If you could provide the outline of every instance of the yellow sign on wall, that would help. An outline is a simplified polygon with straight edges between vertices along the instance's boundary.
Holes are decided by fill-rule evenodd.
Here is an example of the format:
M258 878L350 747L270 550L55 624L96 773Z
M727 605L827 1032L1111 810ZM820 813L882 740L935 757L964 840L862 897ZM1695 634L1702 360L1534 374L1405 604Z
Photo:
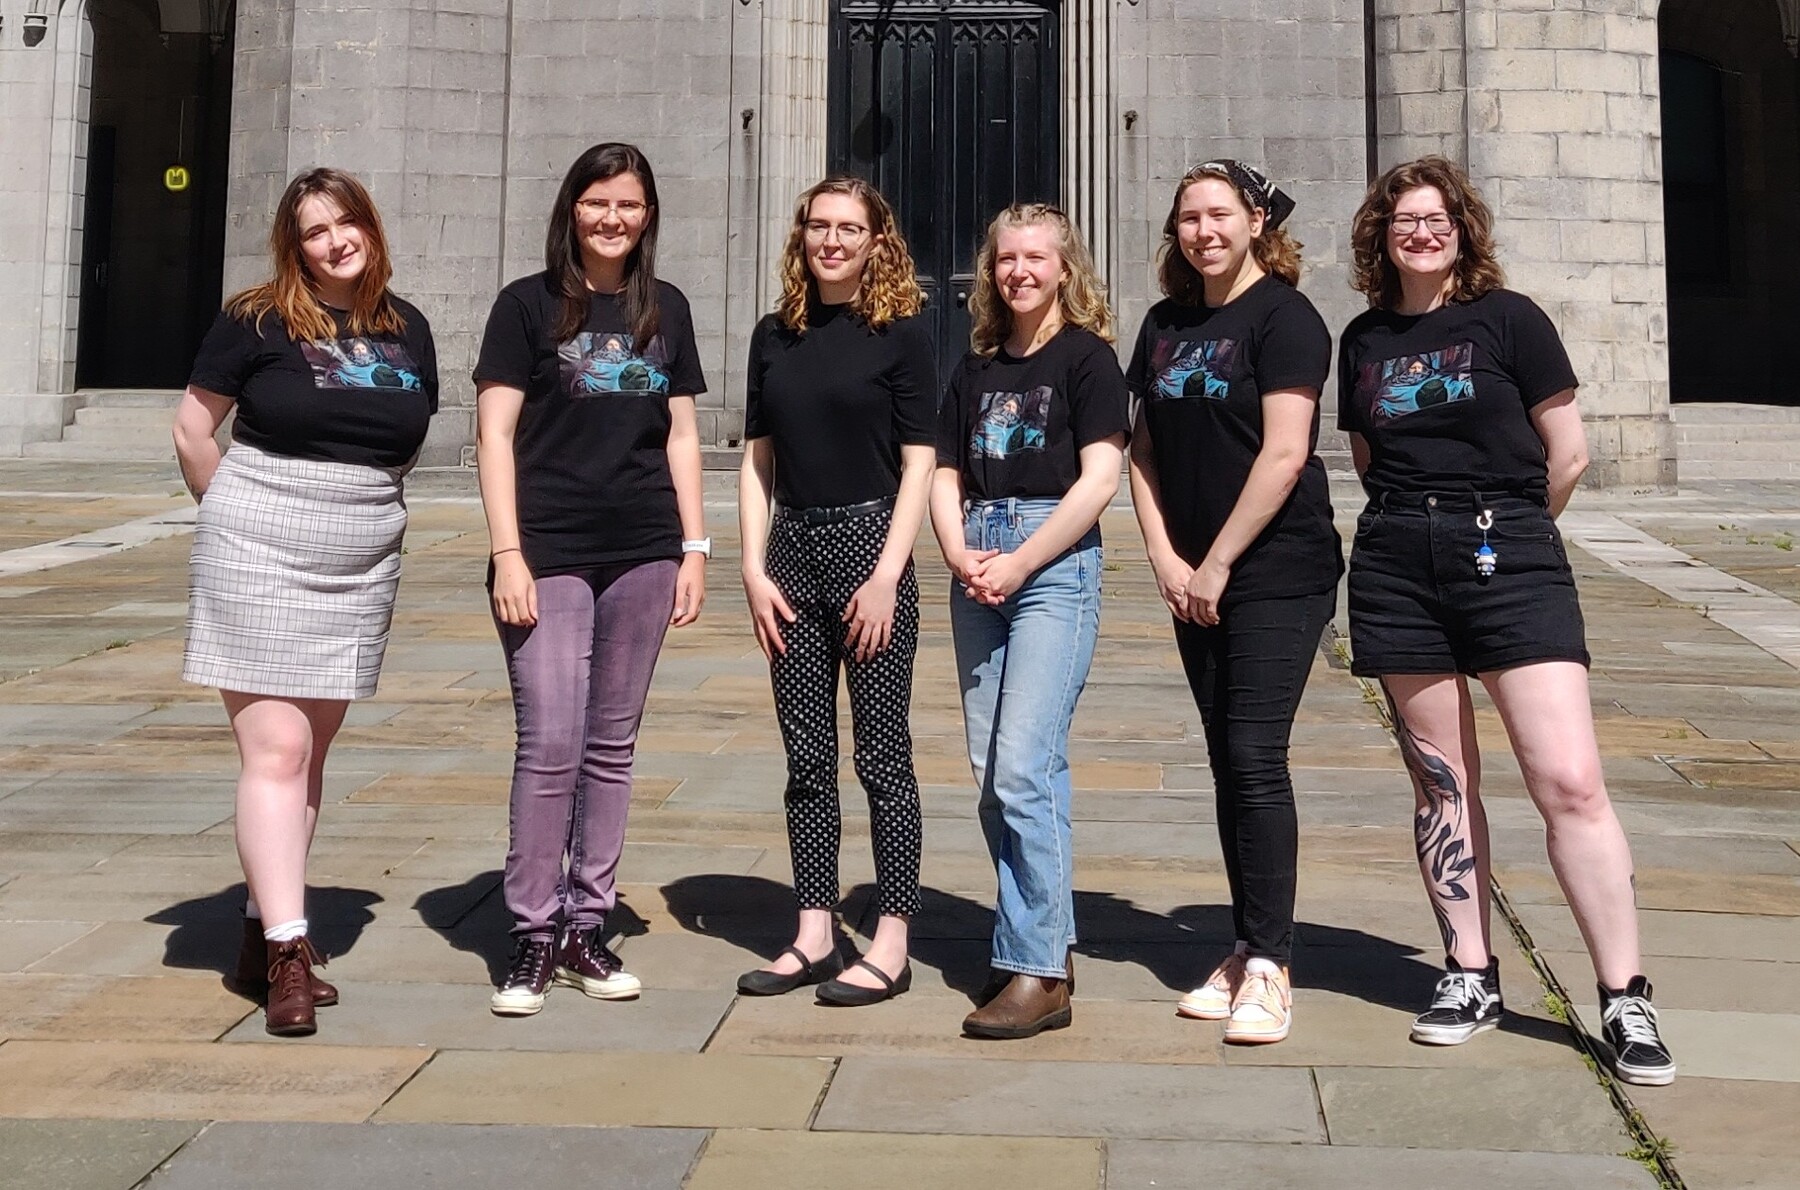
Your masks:
M164 179L165 188L172 193L179 193L187 190L191 183L191 175L187 167L180 165L172 165L165 170Z

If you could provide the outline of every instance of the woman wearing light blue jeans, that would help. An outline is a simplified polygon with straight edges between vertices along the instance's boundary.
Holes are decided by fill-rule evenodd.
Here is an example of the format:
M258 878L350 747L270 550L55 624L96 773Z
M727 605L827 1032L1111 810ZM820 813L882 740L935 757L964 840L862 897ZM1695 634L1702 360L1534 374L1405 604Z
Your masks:
M1052 206L1010 206L989 225L972 302L974 347L953 374L941 411L931 509L933 526L952 574L951 617L971 764L980 794L979 813L998 879L991 981L963 1029L975 1037L1020 1038L1070 1024L1073 944L1071 785L1067 748L1073 714L1091 662L1098 633L1101 558L1098 518L1117 491L1129 416L1125 384L1111 342L1110 315L1087 249L1065 216Z

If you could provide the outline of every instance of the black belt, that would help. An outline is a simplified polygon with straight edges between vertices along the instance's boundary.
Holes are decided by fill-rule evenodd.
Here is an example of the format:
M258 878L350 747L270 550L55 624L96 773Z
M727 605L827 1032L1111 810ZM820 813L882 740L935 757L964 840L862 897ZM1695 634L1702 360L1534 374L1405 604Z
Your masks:
M851 505L831 507L794 508L786 506L777 506L776 517L796 520L809 525L831 524L891 510L895 505L897 498L891 496Z
M1462 491L1396 492L1382 492L1372 503L1385 510L1422 510L1438 508L1455 511L1479 511L1490 506L1525 503L1543 507L1542 501L1520 493L1500 491L1477 492Z

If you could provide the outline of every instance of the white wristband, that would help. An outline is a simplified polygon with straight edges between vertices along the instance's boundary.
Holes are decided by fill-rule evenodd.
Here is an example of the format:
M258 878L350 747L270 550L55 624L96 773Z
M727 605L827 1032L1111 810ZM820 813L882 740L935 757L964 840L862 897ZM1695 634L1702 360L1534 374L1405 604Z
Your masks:
M681 545L682 553L698 553L709 559L712 551L712 541L710 537L696 539L684 540Z

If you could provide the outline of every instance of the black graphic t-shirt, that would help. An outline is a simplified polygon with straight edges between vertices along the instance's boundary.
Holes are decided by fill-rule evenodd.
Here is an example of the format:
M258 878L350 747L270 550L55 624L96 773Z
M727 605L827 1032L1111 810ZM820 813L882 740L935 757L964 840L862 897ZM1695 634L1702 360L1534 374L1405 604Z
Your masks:
M1306 296L1273 276L1267 276L1219 309L1164 300L1152 307L1143 321L1127 374L1128 387L1143 405L1159 480L1165 523L1176 551L1191 565L1201 563L1236 504L1263 443L1263 395L1293 388L1323 389L1329 370L1331 339L1322 320ZM1342 570L1341 544L1333 525L1326 471L1315 453L1308 460L1289 499L1234 565L1224 601L1311 595L1333 589ZM1311 442L1316 446L1319 416L1315 407Z
M969 352L953 373L939 413L937 441L938 465L958 467L968 499L1040 498L1061 499L1080 475L1079 450L1112 435L1129 433L1129 398L1113 347L1089 331L1067 326L1030 356L1014 357L1002 347L992 357Z
M681 527L666 451L671 422L669 397L701 394L706 388L696 351L688 303L679 288L659 281L660 332L644 347L634 343L623 304L616 295L593 294L584 328L565 343L551 340L561 303L545 273L514 281L499 293L488 322L473 379L518 388L527 394L515 433L518 513L522 553L535 576L569 573L609 564L680 557Z
M405 324L403 335L350 336L345 312L331 311L338 331L335 339L294 342L278 314L268 313L257 320L221 313L202 342L189 378L190 385L233 399L237 407L232 439L277 455L394 469L408 467L419 452L439 400L436 350L427 320L410 302L390 298Z
M1469 491L1513 494L1544 502L1548 494L1544 445L1529 417L1530 409L1579 382L1550 318L1528 297L1499 288L1471 302L1450 304L1414 317L1374 308L1356 317L1344 331L1339 362L1339 428L1365 436L1370 457L1363 485L1372 494L1387 492Z
M901 445L933 445L937 389L935 351L931 332L920 317L899 319L877 332L845 306L818 306L811 313L806 334L796 334L775 315L766 316L753 332L747 369L746 440L771 437L775 458L774 495L782 505L795 508L842 507L894 496L899 488Z

